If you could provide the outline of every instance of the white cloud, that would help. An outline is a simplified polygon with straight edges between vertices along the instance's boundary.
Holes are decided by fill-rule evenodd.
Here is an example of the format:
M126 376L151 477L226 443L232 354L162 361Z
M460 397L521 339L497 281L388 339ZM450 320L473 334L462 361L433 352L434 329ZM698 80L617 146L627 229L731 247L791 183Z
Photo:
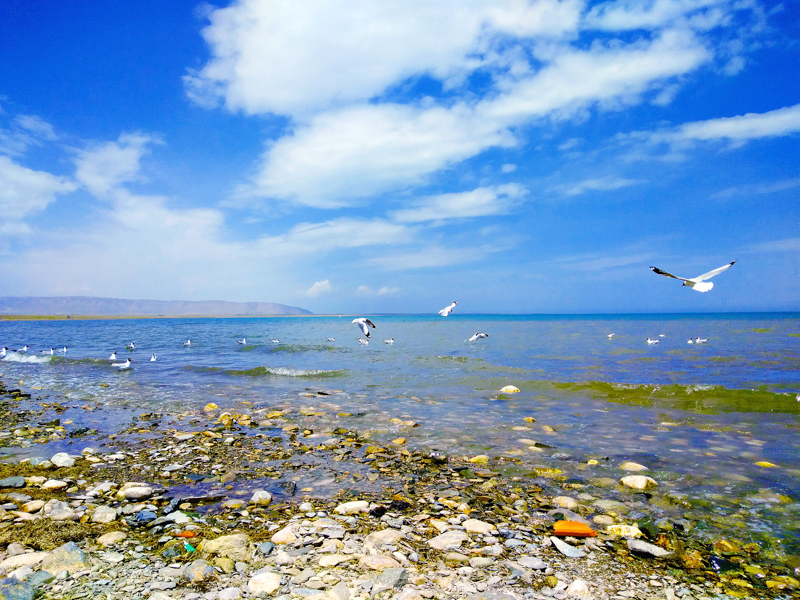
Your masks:
M120 184L135 181L139 177L140 165L143 155L149 152L148 146L153 143L160 143L160 138L140 133L121 134L116 142L109 142L79 151L76 158L76 179L88 189L94 195L100 197L105 196Z
M413 222L436 221L447 219L480 217L505 214L509 212L516 201L522 198L528 191L516 184L508 184L497 186L483 187L467 192L442 194L424 199L417 203L414 207L392 212L391 217L400 222Z
M18 115L14 120L17 125L23 129L30 132L37 137L49 141L53 141L57 139L54 129L51 125L36 115Z
M375 245L384 245L409 242L411 237L410 231L404 226L379 219L364 220L347 218L340 218L328 222L299 224L284 234L260 239L257 244L261 251L273 257L303 255L326 252L341 248L354 248Z
M571 256L567 256L556 259L552 262L566 269L577 271L604 271L626 267L631 265L644 264L652 259L652 255L648 253L642 253L613 256L608 256L595 253Z
M461 104L448 109L435 107L428 109L392 104L360 106L314 118L308 127L300 127L290 136L279 140L264 154L261 171L252 184L239 190L240 196L262 196L278 198L321 208L334 208L358 203L361 199L398 186L421 183L427 175L472 156L489 147L513 145L513 137L490 121L477 118L473 110Z
M297 0L291 3L261 0L241 0L229 7L208 12L209 24L202 32L213 56L200 71L191 71L184 79L189 96L206 107L222 100L227 108L253 114L271 113L297 115L368 100L382 93L388 87L415 75L428 74L442 81L458 78L482 65L478 55L505 36L556 38L576 31L583 3L579 0L438 0L383 1L365 0Z
M376 257L362 261L364 265L376 267L389 271L396 271L447 266L454 264L462 264L479 260L496 251L496 249L488 246L467 248L448 248L433 246L415 252L397 253Z
M326 280L317 281L309 288L303 293L307 296L315 298L321 295L326 294L332 292L334 288L330 283L330 281L326 279Z
M753 252L765 253L788 252L800 252L800 238L785 238L787 239L776 240L768 242L756 244L749 246L748 249Z
M606 176L606 177L590 179L574 183L564 184L554 186L550 189L566 197L580 195L592 191L611 191L639 184L645 183L645 181L640 179L628 179L620 177Z
M18 115L11 120L8 128L0 127L0 153L18 157L23 154L32 146L40 145L44 142L50 142L57 139L54 129L51 125L36 115ZM2 109L0 109L0 115L2 115Z
M768 184L757 184L734 187L727 188L715 193L711 197L712 199L725 198L730 198L739 195L743 196L756 195L767 195L793 189L800 187L800 178L796 178Z
M401 292L399 287L383 286L377 290L374 290L370 287L366 285L360 285L356 291L356 294L360 296L387 296L396 295Z
M508 163L507 164L503 164L501 168L501 172L505 174L515 172L517 169L517 164Z
M800 104L762 113L749 113L738 116L714 119L684 124L672 133L665 136L668 140L677 141L709 141L725 139L737 142L742 142L759 138L784 136L800 132Z
M655 29L679 22L700 29L709 29L723 22L729 14L731 2L724 0L618 0L610 2L604 2L593 7L585 17L585 25L589 28L594 28L609 31L622 31L640 29Z
M23 234L28 233L31 229L22 221L27 217L42 211L61 194L73 191L77 188L75 183L67 178L55 176L46 172L33 170L19 165L6 156L0 155L0 211L0 231L5 235Z

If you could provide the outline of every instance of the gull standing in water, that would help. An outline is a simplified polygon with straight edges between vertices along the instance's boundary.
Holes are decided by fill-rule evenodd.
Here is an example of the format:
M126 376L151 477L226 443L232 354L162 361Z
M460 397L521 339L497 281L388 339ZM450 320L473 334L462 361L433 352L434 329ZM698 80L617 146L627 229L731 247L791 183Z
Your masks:
M370 334L369 327L376 328L376 325L368 318L357 318L352 321L353 324L357 325L365 336L369 338Z
M237 340L237 343L242 345L246 345L246 338L241 339L243 340Z
M275 344L279 344L280 343L280 339L274 339L270 341L272 342L271 343Z
M120 370L124 370L130 368L132 361L129 357L124 363L113 363L111 366L118 368Z
M694 343L692 338L689 338L688 342L687 340L687 344L694 344Z
M489 337L488 334L481 332L477 332L469 338L469 342L474 342L480 339Z
M706 343L709 340L706 338L699 338L698 336L695 340L695 343L698 344Z
M52 348L48 350L42 350L41 349L40 354L48 354L52 356L54 354L55 350L56 349Z
M682 286L687 286L699 292L707 292L713 288L713 283L705 281L726 270L735 264L735 260L730 263L699 276L692 278L685 278L673 275L662 270L656 267L651 266L650 269L657 274L684 281Z
M359 336L358 341L361 345L367 345L369 344L369 340L360 337Z
M135 345L132 341L131 343L126 345L126 349L130 350L131 351L135 350Z
M661 341L659 340L653 340L648 337L647 340L646 339L648 345L652 345L657 344Z
M113 361L117 359L117 352L115 351L110 355L108 360Z
M18 353L27 353L29 347L27 346L29 345L24 345L23 348L17 350Z
M157 361L157 358L155 353L153 353L151 357L150 361L153 362Z
M2 347L4 348L0 349L0 358L5 358L7 354L8 348L6 347Z
M65 345L64 347L56 351L66 354L67 352L67 348Z
M615 333L610 333L606 335L608 339L613 339L613 338L615 335Z
M326 340L330 342L332 342L336 341L336 338L334 337L326 337Z
M388 339L386 339L383 341L387 344L393 345L394 343L394 339L392 338Z
M440 311L438 311L438 314L444 317L446 317L453 311L457 304L457 301L453 301L453 302Z
M187 341L183 343L183 346L186 347L190 347L191 345L191 339L187 339Z

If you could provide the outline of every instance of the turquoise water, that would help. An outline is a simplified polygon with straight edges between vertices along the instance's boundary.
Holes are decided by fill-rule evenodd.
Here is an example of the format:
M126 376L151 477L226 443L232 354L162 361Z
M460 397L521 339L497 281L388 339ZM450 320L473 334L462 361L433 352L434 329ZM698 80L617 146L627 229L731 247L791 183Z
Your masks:
M620 477L619 462L629 459L647 465L663 492L704 505L712 501L719 516L746 522L753 532L768 532L796 545L800 518L800 313L760 314L559 316L375 316L370 345L362 346L356 340L361 334L349 317L323 317L78 320L0 322L0 346L32 348L25 356L11 352L0 364L3 380L74 407L89 403L103 408L103 419L92 418L92 425L107 434L128 420L131 412L199 412L208 401L236 412L313 408L329 416L324 427L345 426L369 432L381 443L403 435L411 447L468 455L480 453L515 460L520 468L554 466L588 482L594 477ZM119 372L107 359L115 350L119 359L133 358L133 368ZM68 346L66 356L39 355L39 350ZM471 344L466 340L479 330L490 336ZM499 393L505 385L515 385L521 393ZM76 425L90 417L77 411L72 416ZM593 457L601 463L587 472L586 461ZM708 338L705 344L687 344L688 338ZM132 341L137 347L132 353L124 348ZM660 341L648 346L646 337ZM36 446L27 451L47 453ZM775 467L757 466L763 460Z

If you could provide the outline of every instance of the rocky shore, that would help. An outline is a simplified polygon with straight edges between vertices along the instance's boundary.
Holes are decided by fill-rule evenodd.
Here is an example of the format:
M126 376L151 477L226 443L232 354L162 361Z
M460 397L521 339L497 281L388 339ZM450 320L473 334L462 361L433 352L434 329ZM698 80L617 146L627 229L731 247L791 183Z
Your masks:
M0 447L9 448L68 442L69 452L0 463L0 599L179 599L230 600L252 598L339 600L418 600L423 598L489 600L591 598L598 599L655 599L794 598L800 595L800 564L795 557L776 561L755 544L725 537L696 537L696 513L675 516L681 500L661 493L644 465L629 461L618 464L619 477L575 479L554 468L521 469L518 464L483 455L453 456L415 450L402 436L380 446L359 432L334 427L312 430L309 410L275 410L236 415L209 404L201 414L139 415L125 428L108 436L59 422L59 406L38 404L22 391L0 388ZM304 474L313 471L330 474L316 486L304 485Z

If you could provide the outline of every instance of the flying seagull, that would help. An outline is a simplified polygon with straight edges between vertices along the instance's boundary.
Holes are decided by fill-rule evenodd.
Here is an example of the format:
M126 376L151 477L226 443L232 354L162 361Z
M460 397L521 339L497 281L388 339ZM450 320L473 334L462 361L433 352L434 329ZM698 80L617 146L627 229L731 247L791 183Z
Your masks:
M488 334L481 332L477 332L469 338L469 342L473 342L479 339L489 337Z
M358 326L364 335L368 338L370 337L369 327L376 328L376 326L370 319L366 318L357 318L352 321L352 323Z
M132 361L129 357L124 363L113 363L111 366L118 368L120 370L122 370L130 368Z
M703 292L707 292L712 289L713 283L705 281L726 270L735 264L736 259L728 264L699 276L692 278L685 278L676 276L666 272L656 267L650 266L651 270L657 274L666 276L672 278L678 279L683 281L682 285L690 287L696 291Z
M441 316L446 317L452 312L457 304L457 301L453 301L453 302L437 313L441 315Z

